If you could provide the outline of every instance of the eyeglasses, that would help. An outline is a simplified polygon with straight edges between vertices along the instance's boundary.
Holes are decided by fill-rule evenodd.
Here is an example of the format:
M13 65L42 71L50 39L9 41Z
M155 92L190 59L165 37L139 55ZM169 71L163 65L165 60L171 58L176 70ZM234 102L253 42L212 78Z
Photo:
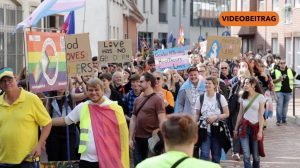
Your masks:
M161 78L160 77L156 77L156 80L160 80Z
M285 64L285 62L280 62L280 64Z
M227 69L227 67L221 67L222 71L224 69Z

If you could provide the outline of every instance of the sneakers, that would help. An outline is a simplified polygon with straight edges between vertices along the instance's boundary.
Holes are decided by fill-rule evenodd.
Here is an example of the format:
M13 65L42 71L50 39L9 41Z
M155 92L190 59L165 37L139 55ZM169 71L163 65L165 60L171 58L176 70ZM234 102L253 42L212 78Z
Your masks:
M287 122L285 121L282 122L283 125L287 125Z
M240 157L238 153L233 153L232 156L233 160L239 161L240 159Z
M279 121L277 121L276 124L277 126L281 126L281 122Z

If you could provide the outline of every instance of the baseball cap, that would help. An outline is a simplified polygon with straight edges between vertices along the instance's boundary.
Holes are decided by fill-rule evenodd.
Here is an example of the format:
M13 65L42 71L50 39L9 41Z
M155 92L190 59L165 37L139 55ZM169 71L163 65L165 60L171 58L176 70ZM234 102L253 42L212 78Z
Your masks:
M14 76L13 70L10 68L4 68L0 69L0 80L4 77L6 76L9 77L13 78Z

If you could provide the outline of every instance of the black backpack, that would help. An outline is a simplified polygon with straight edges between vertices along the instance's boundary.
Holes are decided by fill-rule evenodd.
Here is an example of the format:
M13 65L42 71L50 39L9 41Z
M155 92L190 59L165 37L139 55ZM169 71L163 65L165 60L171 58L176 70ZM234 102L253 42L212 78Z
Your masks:
M221 110L221 114L223 114L223 110L222 105L220 100L221 98L221 94L220 93L216 93L216 98L219 106L220 112ZM201 103L200 111L202 109L202 105L204 101L204 93L200 95L200 105Z

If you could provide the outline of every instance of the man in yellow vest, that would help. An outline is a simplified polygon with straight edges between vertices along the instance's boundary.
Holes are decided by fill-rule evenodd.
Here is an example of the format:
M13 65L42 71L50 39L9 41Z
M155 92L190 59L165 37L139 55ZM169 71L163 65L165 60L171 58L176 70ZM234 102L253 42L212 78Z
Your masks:
M81 153L80 164L80 168L95 168L104 167L125 168L129 168L129 161L128 130L126 120L122 108L115 102L110 100L105 96L103 96L103 85L101 80L97 78L91 78L87 83L87 95L89 99L88 101L81 103L72 110L66 117L56 118L52 120L54 126L58 126L69 125L80 121L80 136L79 153Z
M294 80L295 75L296 75L295 71L290 68L287 67L286 64L285 60L280 60L279 63L279 67L278 69L274 69L274 71L271 75L275 86L275 90L277 99L276 104L276 116L277 120L276 125L280 126L282 124L286 124L287 122L286 117L287 119L287 113L289 101L292 95Z

